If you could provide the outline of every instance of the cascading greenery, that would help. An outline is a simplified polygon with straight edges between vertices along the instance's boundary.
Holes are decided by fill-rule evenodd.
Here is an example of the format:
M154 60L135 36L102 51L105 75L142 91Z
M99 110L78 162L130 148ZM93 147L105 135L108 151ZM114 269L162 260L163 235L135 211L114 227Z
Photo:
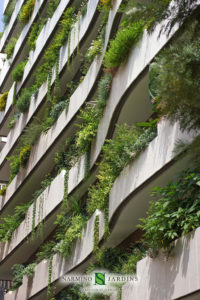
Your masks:
M181 32L178 37L171 46L163 50L152 65L153 79L152 77L153 82L152 91L154 96L155 108L161 116L166 116L173 121L179 121L182 130L200 129L200 106L199 102L200 80L199 72L200 68L200 55L199 53L200 39L197 34L200 28L200 23L197 21L188 22L186 29Z
M8 92L3 93L0 97L0 111L4 111L4 110L6 106L7 99L8 95Z

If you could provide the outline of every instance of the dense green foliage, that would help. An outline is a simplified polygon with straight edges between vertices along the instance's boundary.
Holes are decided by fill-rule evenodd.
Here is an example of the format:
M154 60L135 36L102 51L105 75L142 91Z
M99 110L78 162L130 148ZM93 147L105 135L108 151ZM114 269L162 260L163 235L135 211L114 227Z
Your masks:
M31 17L32 13L34 9L35 4L35 0L27 0L25 4L23 6L20 12L19 19L23 24L27 24L29 20Z
M111 40L110 43L108 51L105 53L104 62L104 66L109 69L112 68L118 67L120 64L126 60L129 54L131 49L139 40L142 34L144 27L143 29L143 24L142 22L138 22L127 26L123 26L117 33L115 39Z
M12 286L11 290L15 290L16 289L20 286L21 286L23 280L23 276L27 275L25 276L31 277L33 276L36 265L36 263L31 263L33 264L29 264L26 268L24 265L20 264L14 264L12 268L13 274Z
M11 58L12 54L13 54L15 46L17 42L17 39L15 38L11 38L9 42L6 46L5 48L5 52L7 55L7 59Z
M4 110L6 106L7 99L8 95L8 92L3 93L0 97L0 111L4 111Z
M108 99L111 87L112 77L110 74L105 74L101 79L99 82L98 86L97 97L96 101L89 102L85 109L81 111L79 117L82 121L82 123L77 125L79 128L76 135L76 144L78 148L81 153L84 153L89 150L89 149L91 142L96 134L98 127L99 121L101 120L106 103L107 99Z
M26 61L19 63L13 71L12 74L13 81L17 81L17 82L21 80L23 76L25 66L26 66L27 61Z
M185 170L179 175L174 182L170 182L165 188L154 188L152 195L157 198L159 197L159 201L152 201L146 218L142 219L142 224L140 227L144 232L144 241L151 249L156 250L162 248L167 249L170 245L171 242L180 237L197 228L200 224L200 173L189 170Z
M24 88L21 92L20 96L18 97L16 105L19 111L23 113L26 112L29 106L31 98L34 93L34 89L32 88Z
M70 6L63 15L62 20L60 21L58 33L57 34L53 40L51 44L47 49L43 57L43 62L41 66L38 69L35 76L36 80L36 87L40 87L43 82L47 79L48 75L51 71L57 60L61 46L63 46L67 40L71 29L74 22L75 22L74 9Z
M0 240L1 242L5 242L9 240L11 238L12 234L16 228L20 225L20 223L24 220L26 212L30 204L22 204L24 205L17 206L15 207L15 211L13 215L9 215L1 219L0 228Z
M172 120L178 120L182 129L198 129L200 126L200 100L199 102L200 80L200 53L199 55L200 39L198 35L200 27L199 23L195 21L195 22L189 24L189 29L185 30L171 46L163 50L161 54L156 59L155 63L153 64L154 80L154 90L155 102L157 109L161 115L165 115Z
M6 11L4 15L3 16L3 22L6 27L7 25L8 24L10 20L16 4L16 0L11 0L13 1L10 1L7 8L6 7Z

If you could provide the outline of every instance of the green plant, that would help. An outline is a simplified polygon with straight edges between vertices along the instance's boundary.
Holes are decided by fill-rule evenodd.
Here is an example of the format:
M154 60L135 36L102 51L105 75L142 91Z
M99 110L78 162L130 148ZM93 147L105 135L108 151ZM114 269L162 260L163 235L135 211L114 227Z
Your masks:
M29 107L31 98L34 93L35 90L31 87L27 88L25 88L21 91L21 95L19 96L17 100L16 105L19 111L23 113L27 111L28 107Z
M24 167L23 168L25 167L30 155L31 150L31 146L26 146L22 148L19 154L19 158L20 166Z
M108 11L112 8L112 4L113 0L100 0L100 4L98 8L99 8L100 11L104 10L102 11Z
M43 23L41 22L37 22L32 25L31 31L28 37L28 47L29 51L32 50L34 50L36 45L36 41L42 29L43 25Z
M43 62L41 66L37 70L35 78L36 78L36 87L40 87L43 82L47 79L48 75L52 68L55 64L57 60L61 46L67 41L68 37L69 34L73 24L75 21L74 13L74 9L70 6L63 15L61 22L60 20L59 28L58 32L53 41L49 47L45 52L44 56L43 57Z
M5 187L2 187L1 191L0 189L0 194L1 196L5 195L7 189L6 185Z
M23 269L23 276L26 275L28 277L32 277L34 273L36 265L36 263L32 263L30 264L26 267Z
M27 205L27 203L15 207L14 214L12 215L7 215L6 217L2 218L0 226L0 241L3 242L10 240L15 229L18 227L25 217L26 212L29 206L30 206L29 202Z
M54 241L51 241L47 242L42 245L41 246L36 254L37 259L37 263L41 262L44 259L48 259L52 256L52 252L55 246L56 246L56 242ZM53 253L54 255L54 252Z
M159 197L159 200L150 202L150 206L146 218L141 219L142 224L138 227L145 231L143 239L146 244L155 251L161 248L165 250L170 248L170 244L176 239L197 228L200 224L200 204L199 200L200 196L200 175L197 171L187 170L181 172L174 181L169 183L166 187L162 188L156 187L153 191L152 195L157 198Z
M12 269L13 273L12 287L11 290L15 290L16 289L22 284L23 278L23 271L25 267L21 264L14 264L11 269Z
M106 103L107 98L108 99L111 87L112 77L113 76L109 74L105 74L100 80L98 85L97 98L96 102L88 103L85 110L81 110L79 117L82 121L82 123L77 125L79 129L76 134L76 143L78 150L79 148L80 153L84 153L88 151L90 146L91 142L96 134L98 127L99 122L101 119L103 115L103 111L105 107Z
M17 39L15 38L11 38L11 39L8 44L7 44L5 48L5 52L7 55L7 59L11 58L12 55L14 51L15 46L17 42Z
M19 15L19 19L23 24L27 24L29 20L31 17L32 13L34 9L35 4L35 0L27 0L25 4L23 6L21 10Z
M4 110L6 106L7 99L8 95L8 92L3 93L0 97L0 111L4 111Z
M58 245L58 250L66 259L71 254L72 248L76 240L82 236L82 230L85 224L86 224L87 218L81 215L77 215L77 216L72 217L70 221L70 225L65 234L63 239Z
M139 22L134 23L126 27L122 27L117 33L115 39L110 41L109 48L105 54L104 59L104 64L105 68L110 69L117 67L126 60L132 47L138 42L141 37L142 34L144 29L143 24L140 20Z
M17 82L21 80L23 76L25 66L26 66L27 61L26 61L19 63L13 71L12 73L13 81L17 81Z
M6 160L11 161L10 164L10 177L9 181L10 183L17 174L18 174L20 167L19 155L18 154L14 154L16 155L13 155L9 157L6 158L8 159Z
M42 131L43 127L41 122L40 119L35 117L33 120L33 121L29 126L25 128L24 132L20 139L20 141L23 146L23 147L28 146L33 146L39 137Z
M94 253L98 253L97 252L99 248L98 249L99 237L99 216L96 216L95 220L94 231L94 239L93 244L94 242L93 251Z
M180 34L178 39L169 47L163 50L161 54L156 59L152 67L154 72L153 85L154 102L155 102L156 109L160 115L169 117L173 121L179 121L182 130L198 129L200 126L200 117L199 92L200 88L199 84L200 78L199 73L200 67L200 58L199 51L200 39L196 34L200 27L200 23L196 21L188 24L191 26Z

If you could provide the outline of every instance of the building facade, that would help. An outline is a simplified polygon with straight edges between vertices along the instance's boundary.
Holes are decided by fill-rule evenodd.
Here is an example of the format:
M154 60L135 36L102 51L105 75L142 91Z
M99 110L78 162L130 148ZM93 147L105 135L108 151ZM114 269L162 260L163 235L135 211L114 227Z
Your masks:
M199 47L199 1L163 1L157 0L147 2L114 0L4 0L4 19L5 27L0 40L0 255L0 298L7 300L48 299L173 300L178 299L195 300L200 298L200 261L199 257L200 229L200 213L199 130L199 68L200 64ZM92 278L89 286L81 281L86 274ZM114 285L107 283L113 277ZM70 279L77 277L78 284Z

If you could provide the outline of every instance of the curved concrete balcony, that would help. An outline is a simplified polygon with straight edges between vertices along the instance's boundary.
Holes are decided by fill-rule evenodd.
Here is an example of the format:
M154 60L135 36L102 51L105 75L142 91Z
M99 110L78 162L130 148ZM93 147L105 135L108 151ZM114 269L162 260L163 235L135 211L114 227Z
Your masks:
M86 227L82 230L82 238L78 239L76 243L73 251L69 259L65 260L62 256L58 254L54 255L53 260L53 270L52 275L51 282L55 284L56 292L58 292L66 286L66 282L61 278L66 274L72 272L81 273L88 266L90 257L93 251L94 241L94 229L95 219L98 214L99 216L99 241L102 239L104 231L104 218L103 214L98 211L96 211L87 223ZM46 299L47 288L48 284L48 268L49 264L48 261L43 261L37 265L35 269L35 273L32 279L25 277L23 279L23 285L17 290L11 293L5 294L5 300L30 299L28 298L42 300ZM85 260L87 262L84 264Z
M174 300L178 299L189 300L198 300L200 297L200 284L199 280L200 272L200 260L199 256L200 240L200 227L197 230L177 240L176 242L173 256L169 257L168 261L165 261L163 256L160 252L159 256L154 259L147 257L137 263L137 277L138 281L131 284L124 285L122 289L122 300L136 300L140 299L145 300Z
M74 132L75 128L74 124L75 122L74 118L83 102L85 94L83 93L82 84L72 96L70 100L69 110L67 114L63 112L53 127L48 132L46 135L42 135L35 146L33 148L26 169L22 170L13 180L9 186L6 193L1 202L1 215L5 213L5 206L10 207L15 205L24 198L25 194L32 193L32 189L37 188L37 183L45 174L49 172L52 165L55 152L59 150L59 144L62 144L64 140ZM119 70L114 78L111 91L102 121L100 123L97 136L93 145L91 153L91 159L90 166L92 169L100 154L102 145L108 136L108 131L112 126L113 120L117 112L120 102L124 103L123 97L128 88L131 88L131 84L135 84L137 78L145 69L157 53L165 44L168 40L167 36L162 36L162 38L158 39L159 27L151 36L145 33L141 41L131 52L128 62L123 66ZM133 123L146 120L151 115L151 107L147 96L144 109L144 105L141 106L144 102L139 103L139 108L135 109L136 114L133 113L132 118ZM146 89L144 89L144 85L142 80L142 84L138 83L131 93L127 103L131 105L130 111L135 111L133 110L135 103L131 100L136 98L136 104L138 99L144 99L144 90L146 90L146 94L148 95L148 84L145 80ZM90 87L90 77L86 77L83 84ZM27 180L32 182L31 187L27 184L22 188L22 187ZM15 196L15 201L10 200ZM86 83L88 79L88 85ZM72 99L77 99L73 101Z
M37 18L39 13L40 14L41 14L41 10L47 5L44 0L38 0L35 2L35 6L33 12L29 21L23 28L23 29L19 37L15 46L13 54L11 58L5 62L1 73L0 80L0 84L1 90L6 91L9 89L12 83L12 76L11 72L16 66L19 62L23 61L26 56L28 52L27 47L27 38L30 32L32 24L34 23Z
M115 182L111 191L109 199L109 221L111 225L111 233L104 245L111 247L116 246L136 229L140 217L144 216L148 206L149 194L153 186L162 181L164 185L179 171L184 168L184 160L174 162L173 164L170 164L174 157L173 150L177 140L187 141L192 138L185 134L180 132L178 125L170 125L169 122L164 120L159 124L158 131L158 135L149 145L146 150L141 153L136 160L125 168ZM29 289L27 285L28 280L25 276L22 286L17 291L12 294L6 295L7 299L21 299L17 297L22 297L22 293L28 293L26 300L34 296L34 299L44 299L48 281L47 277L42 283L39 279L48 271L48 267L42 262L36 267L36 271ZM71 271L71 259L66 261L58 255L54 256L55 265L53 273L55 274L52 279L55 284L57 292L64 287L63 280L57 280L67 273ZM85 255L79 261L79 269L73 267L73 271L77 272L86 268L89 263L93 247L92 237L87 243L84 242L88 237L87 230L83 232L83 246L80 251ZM113 217L118 209L118 218L115 223L115 227L112 227ZM102 220L100 223L100 239L103 237L104 229ZM143 184L142 195L138 195L138 188ZM77 182L79 184L84 177L84 170L82 174ZM76 246L71 258L77 257L76 250ZM64 176L61 173L54 181L58 182L59 176ZM165 146L170 144L171 146L167 151ZM75 170L76 175L81 172L77 170L80 166ZM158 178L154 175L160 171ZM22 254L23 245L19 250ZM90 232L90 238L93 233L93 229ZM88 223L87 228L93 225L89 225L91 219ZM122 201L124 204L128 201L127 205L122 205ZM87 249L90 248L90 256ZM134 298L123 298L125 300ZM77 245L81 242L77 240ZM162 174L163 168L166 168ZM123 218L123 227L121 220ZM144 299L135 297L135 299ZM154 298L146 298L150 300ZM61 183L64 182L62 178ZM143 186L146 184L147 188ZM50 198L46 200L49 202ZM21 224L20 226L26 226ZM54 182L52 186L53 189ZM52 206L53 204L48 204Z

